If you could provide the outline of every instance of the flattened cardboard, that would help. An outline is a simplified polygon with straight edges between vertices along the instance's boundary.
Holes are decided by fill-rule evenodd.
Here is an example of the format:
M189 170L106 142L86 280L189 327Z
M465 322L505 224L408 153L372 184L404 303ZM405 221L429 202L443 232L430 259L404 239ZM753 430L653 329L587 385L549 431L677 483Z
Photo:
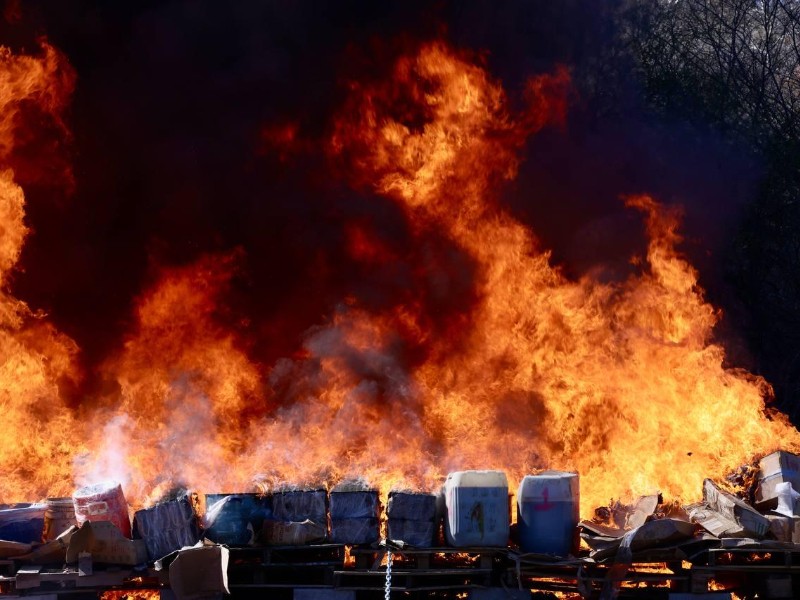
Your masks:
M658 495L641 496L631 509L631 511L626 518L626 529L634 529L642 526L655 511L658 505Z
M626 532L624 529L608 526L590 521L585 520L579 522L578 526L598 536L610 538L621 538Z
M628 531L622 537L607 545L592 552L591 556L597 560L601 560L610 556L616 551L616 560L621 563L631 563L633 553L646 549L690 539L694 533L695 525L688 522L676 519L665 518L646 522L638 528Z
M11 541L6 541L0 540L0 559L4 559L19 556L24 554L30 552L32 548L31 544Z
M747 535L744 529L734 521L709 508L705 503L696 503L685 507L692 521L700 525L710 533L719 538L726 537L746 537Z
M63 532L55 539L45 543L33 550L25 554L14 557L17 560L31 564L43 565L53 563L65 563L66 551L73 534L78 531L78 527L74 525Z
M143 540L130 540L123 535L116 525L107 521L99 521L93 522L87 521L72 535L67 550L66 559L68 563L76 563L80 552L90 552L94 562L133 566L147 562L147 550Z
M741 528L741 535L731 535L731 537L763 537L769 529L769 520L741 500L719 488L709 479L705 479L703 486L703 493L704 501L712 511L716 512L725 519L733 522Z

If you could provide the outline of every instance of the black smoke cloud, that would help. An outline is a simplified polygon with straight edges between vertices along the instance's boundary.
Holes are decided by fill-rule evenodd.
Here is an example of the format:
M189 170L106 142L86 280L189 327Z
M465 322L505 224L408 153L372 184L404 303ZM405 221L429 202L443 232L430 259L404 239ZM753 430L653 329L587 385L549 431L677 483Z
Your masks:
M711 131L656 119L647 112L631 63L609 57L616 33L612 2L514 1L495 8L484 2L209 2L90 2L86 0L31 0L22 4L20 20L0 26L0 42L17 50L35 48L37 36L44 35L69 58L79 78L69 118L74 134L70 155L77 187L69 198L45 185L28 189L28 221L33 230L14 281L14 291L34 307L46 310L57 326L79 342L89 372L117 347L130 324L135 297L157 277L156 264L187 264L204 254L241 248L243 257L225 316L253 338L252 356L267 366L297 350L304 332L325 320L344 297L354 296L373 309L403 300L411 289L426 300L434 327L449 310L468 312L470 261L434 234L422 242L411 234L399 209L386 199L346 187L331 171L320 146L347 94L347 81L384 77L397 54L419 42L440 36L483 57L490 72L504 83L513 104L519 103L526 78L564 64L571 67L577 88L566 128L542 132L528 144L518 178L502 191L502 202L530 227L571 277L591 272L608 280L626 276L630 256L645 250L640 216L623 208L619 195L644 192L686 206L685 248L699 268L712 301L725 307L736 304L720 275L727 245L760 171L747 149L730 147ZM347 252L347 227L356 221L384 240L393 257L388 266L365 265ZM288 156L265 140L265 132L292 122L304 148Z

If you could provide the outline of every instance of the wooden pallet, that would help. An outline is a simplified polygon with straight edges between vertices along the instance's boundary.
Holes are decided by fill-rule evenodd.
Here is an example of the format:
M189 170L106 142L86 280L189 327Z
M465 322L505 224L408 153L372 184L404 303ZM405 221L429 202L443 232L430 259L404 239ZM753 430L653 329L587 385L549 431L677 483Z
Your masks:
M491 584L493 572L491 569L423 569L397 570L393 568L391 574L391 591L407 591L464 590L477 587L486 587ZM348 590L384 590L386 583L386 569L374 570L354 569L334 572L334 588Z
M13 577L16 572L16 565L15 561L9 560L0 560L0 576L7 577Z
M667 598L669 593L690 591L691 575L680 563L635 563L627 567L618 565L600 564L585 559L556 560L517 553L509 551L509 565L501 580L504 585L510 588L544 592L568 594L581 594L585 597L597 597L604 589L617 588L620 598Z
M228 575L229 588L233 590L238 589L312 587L331 587L334 583L334 567L326 566L308 566L296 565L294 566L238 570L229 566Z
M164 573L151 570L145 571L135 571L129 568L122 568L95 569L91 575L81 575L76 567L52 568L46 568L37 566L21 567L13 578L3 578L7 580L13 580L13 587L17 592L31 593L38 591L89 588L97 590L102 590L129 585L134 581L145 577L150 581L160 581Z
M229 586L231 590L238 589L309 587L330 587L333 583L333 574L335 570L344 568L345 552L345 545L333 544L319 544L321 545L301 546L235 547L231 549L228 571Z
M386 564L387 554L391 550L395 567L400 570L419 569L477 569L490 570L496 567L506 557L507 549L495 548L459 548L441 547L437 548L353 547L349 552L354 556L356 569L367 569L376 570Z
M694 593L705 593L709 588L711 583L745 597L774 598L794 598L796 591L800 591L800 547L789 545L782 547L776 544L775 547L751 548L721 548L710 550L704 565L693 565L691 571L692 581L691 588Z
M268 567L278 567L302 565L307 566L343 566L345 557L345 546L341 544L320 544L316 545L296 546L282 546L230 547L230 563L239 562Z
M387 546L371 547L351 547L350 553L356 561L354 567L334 571L334 586L339 589L354 590L384 590L386 583L386 568L388 553L392 553L392 572L391 590L409 592L438 591L455 591L488 586L495 580L507 550L499 548L455 548L447 547L419 548Z

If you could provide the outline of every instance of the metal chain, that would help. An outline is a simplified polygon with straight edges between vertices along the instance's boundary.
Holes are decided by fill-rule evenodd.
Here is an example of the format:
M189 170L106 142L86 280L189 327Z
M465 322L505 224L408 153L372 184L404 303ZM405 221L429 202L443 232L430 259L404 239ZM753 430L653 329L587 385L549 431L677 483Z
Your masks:
M393 557L391 549L387 549L387 559L386 570L385 589L384 600L390 600L391 592L392 567Z

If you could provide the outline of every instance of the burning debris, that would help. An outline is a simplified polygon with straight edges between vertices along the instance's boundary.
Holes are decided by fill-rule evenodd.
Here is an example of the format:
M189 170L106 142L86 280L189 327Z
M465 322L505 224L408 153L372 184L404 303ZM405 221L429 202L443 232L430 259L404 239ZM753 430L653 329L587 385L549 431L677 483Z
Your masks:
M81 487L72 495L72 514L60 514L58 503L11 506L0 511L0 537L15 573L1 581L22 590L50 583L40 564L69 565L69 576L98 582L107 565L126 566L165 582L160 569L179 598L228 591L229 545L237 551L238 566L262 567L274 553L308 552L306 564L338 561L340 546L364 546L376 563L401 551L433 554L441 534L452 554L465 554L487 577L515 551L518 583L524 561L547 561L581 569L608 563L615 582L639 560L700 560L714 549L791 548L798 537L796 515L800 435L784 417L768 412L769 384L757 377L725 367L725 350L712 340L718 313L705 299L694 269L679 252L678 212L645 195L628 197L624 204L642 214L649 243L626 279L610 282L590 274L571 280L523 222L501 205L497 189L515 175L528 137L551 125L564 125L570 83L566 68L528 80L522 103L512 103L478 58L433 41L398 57L388 78L353 83L320 145L339 182L393 207L410 241L403 253L382 242L366 225L344 228L352 260L387 271L409 254L408 291L389 304L346 297L326 322L310 328L291 356L266 365L254 355L249 323L228 302L247 257L233 249L173 265L154 265L150 284L137 295L129 329L100 364L105 390L80 402L67 397L80 376L77 344L11 294L9 283L27 234L22 180L14 170L16 145L41 123L62 141L69 137L61 116L75 79L64 57L46 43L36 58L0 51L0 357L0 399L6 423L0 469L6 476L3 497L32 499L71 492L70 468ZM180 480L205 490L243 490L259 471L278 481L319 481L319 486L269 489L268 493L211 495L201 516L189 494L149 506L148 497ZM714 484L748 457L771 450L778 439L787 449L762 459L755 507ZM638 503L610 508L603 523L577 520L603 499L638 496ZM387 543L380 549L382 497L390 489L436 490L444 479L442 494L393 492L387 497ZM518 482L516 545L510 549L509 479ZM679 512L651 492L660 488L669 499L702 499ZM120 483L92 483L112 474L126 483L127 499ZM36 431L33 441L13 439L21 431ZM576 526L589 552L575 548ZM544 465L564 470L526 475ZM699 447L684 448L684 440L703 440ZM280 142L296 142L297 127ZM77 442L63 442L67 430Z
M70 136L62 117L75 77L64 56L46 44L37 56L2 54L3 91L0 100L0 186L6 247L0 256L1 312L9 318L2 335L7 431L40 431L32 446L7 438L0 468L9 475L1 497L7 501L69 494L72 480L81 485L113 477L123 482L132 505L141 509L154 491L181 481L197 490L248 490L256 472L282 482L318 481L327 489L354 477L365 476L382 495L395 488L435 489L449 471L493 465L517 482L532 469L550 467L582 473L584 514L613 497L638 497L659 489L671 498L696 499L706 476L718 480L748 457L769 451L778 439L788 451L800 449L800 434L780 415L767 414L768 383L740 370L726 369L724 348L712 342L718 312L704 299L695 270L679 252L679 212L645 195L625 198L625 204L642 215L649 242L625 281L568 278L529 228L502 205L498 190L517 173L527 138L565 121L571 81L565 68L529 79L521 102L510 99L479 58L436 41L417 45L400 55L385 77L352 83L318 146L337 181L390 208L402 222L410 249L395 249L366 223L348 224L343 233L352 260L389 271L409 257L407 292L388 305L344 297L327 320L311 328L289 355L266 365L251 353L260 342L230 302L240 276L247 279L247 255L240 248L195 257L178 265L154 265L146 287L137 292L126 333L97 366L105 392L68 399L69 382L80 382L76 344L15 298L7 287L26 237L24 191L13 170L17 142L38 133L67 141ZM272 507L275 522L322 524L320 506L291 512L288 494ZM277 128L294 132L275 143L295 144L303 128ZM676 440L704 440L699 448L685 448ZM364 536L375 537L373 523L365 524ZM262 522L255 524L252 538L260 536ZM57 432L72 431L69 444Z
M403 568L415 568L418 576L444 572L430 564L438 555L447 556L443 564L459 568L463 578L465 560L476 576L497 570L495 577L517 577L519 586L527 576L531 589L549 577L532 577L536 570L561 568L606 569L605 586L618 593L623 581L640 570L639 565L684 562L687 572L713 572L716 552L748 552L759 558L779 551L800 553L800 496L791 485L793 454L762 459L758 480L779 477L787 480L774 485L779 511L755 508L708 479L703 483L703 501L681 508L657 495L646 496L629 505L619 503L597 510L595 519L578 521L578 473L548 471L524 477L518 488L515 516L510 514L511 499L505 473L501 471L464 471L451 473L438 493L393 489L386 504L387 536L381 542L380 523L384 516L380 493L363 480L345 481L331 489L279 488L267 494L208 494L204 505L190 492L173 493L155 505L133 512L133 530L124 531L130 511L119 483L105 483L76 490L72 500L75 515L86 517L51 540L40 506L12 509L25 524L5 530L30 539L27 530L39 526L38 541L0 541L0 549L17 571L1 581L13 582L17 590L34 590L48 584L50 572L30 565L52 565L88 584L144 572L185 600L207 593L227 593L239 586L251 552L283 553L279 563L261 557L249 569L268 569L258 577L266 586L277 565L292 565L298 575L330 563L339 580L353 586L351 576L386 573L380 568L320 558L338 548L348 547L352 556L371 556L377 566L386 552L397 554L396 575L404 576ZM589 599L594 588L579 576L574 588ZM303 576L293 579L281 571L280 585L303 586ZM585 548L579 548L575 542L579 533ZM291 552L303 558L294 564ZM508 527L516 516L515 533ZM435 545L446 538L447 547Z
M703 485L703 503L688 506L687 510L691 518L717 537L747 537L762 538L770 528L768 519L749 506L745 502L722 490L710 480L706 479Z
M128 330L98 366L106 392L68 400L69 382L80 381L76 345L12 295L8 285L27 235L23 187L37 175L13 171L18 145L38 133L66 143L70 136L62 116L76 77L64 56L45 43L37 56L1 54L0 163L4 245L0 262L2 290L5 414L9 431L40 431L32 447L6 438L0 468L9 476L2 498L12 500L67 494L71 479L83 485L114 476L122 481L133 506L142 507L153 490L182 479L195 489L247 489L254 473L268 473L278 481L321 481L327 489L353 476L365 476L383 496L398 485L433 490L449 470L483 467L488 459L517 481L535 466L578 471L586 484L582 499L590 508L612 497L642 495L659 488L670 497L694 499L705 477L718 479L748 456L765 452L779 438L789 450L800 448L800 436L783 418L765 416L766 381L724 367L724 349L711 342L717 313L704 299L694 269L679 252L678 214L647 196L628 197L625 203L642 214L650 242L626 281L607 282L588 276L572 281L537 240L534 232L501 204L497 190L516 173L528 137L565 121L571 81L565 68L529 79L521 102L510 99L479 58L436 41L417 45L400 55L385 77L348 84L349 92L318 144L338 181L393 209L413 246L426 252L398 252L366 224L347 224L344 240L353 259L386 270L408 254L412 285L389 306L346 297L325 322L312 327L289 357L265 365L250 352L259 343L228 301L248 260L243 250L231 249L171 265L154 265L147 287L137 292ZM353 517L334 509L333 539L374 539L374 515ZM290 494L275 498L270 521L323 524L321 506L292 511ZM87 507L120 502L98 490L79 507L78 520L92 519ZM702 447L689 453L675 440L704 439ZM293 132L275 143L293 144L301 134L297 127L272 129ZM645 463L635 460L656 446L661 451ZM264 519L254 525L252 538L260 536ZM298 434L304 431L331 432L326 436ZM447 285L430 286L446 275ZM63 430L76 442L63 443Z

